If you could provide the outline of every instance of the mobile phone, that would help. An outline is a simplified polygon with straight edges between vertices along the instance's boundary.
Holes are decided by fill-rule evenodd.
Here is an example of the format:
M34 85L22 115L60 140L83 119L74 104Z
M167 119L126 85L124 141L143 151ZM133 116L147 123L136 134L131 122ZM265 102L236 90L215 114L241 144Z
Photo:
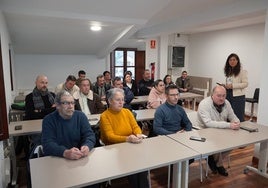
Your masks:
M206 138L195 136L191 136L190 139L191 140L199 141L204 142L206 141Z
M87 119L90 121L98 121L98 118L90 118L92 119Z
M22 125L16 125L15 128L15 130L22 130Z

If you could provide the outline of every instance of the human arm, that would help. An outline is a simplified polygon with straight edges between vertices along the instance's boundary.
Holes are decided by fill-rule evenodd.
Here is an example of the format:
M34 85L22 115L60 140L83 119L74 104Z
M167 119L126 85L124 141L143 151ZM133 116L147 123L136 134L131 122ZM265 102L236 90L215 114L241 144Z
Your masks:
M192 124L183 108L179 107L181 110L181 118L182 118L181 122L183 129L183 130L187 131L191 131L192 129Z
M132 91L127 87L124 87L125 98L125 102L126 104L130 104L130 102L134 99L134 95Z
M147 108L151 109L155 109L161 105L162 103L162 102L158 94L157 93L155 88L153 88L150 92L148 97Z
M52 104L48 107L46 107L43 109L35 109L34 103L33 101L33 97L32 93L31 93L27 95L25 99L25 119L28 120L38 119L42 119L48 114L52 112L56 109L54 104ZM51 93L54 98L55 96L55 94L53 93Z

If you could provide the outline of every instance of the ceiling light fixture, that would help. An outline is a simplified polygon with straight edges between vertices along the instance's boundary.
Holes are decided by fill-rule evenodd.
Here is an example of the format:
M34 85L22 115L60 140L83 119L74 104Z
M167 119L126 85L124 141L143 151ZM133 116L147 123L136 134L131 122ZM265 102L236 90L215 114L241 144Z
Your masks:
M96 26L92 26L89 28L93 31L100 31L102 29L101 26L98 26L94 25Z

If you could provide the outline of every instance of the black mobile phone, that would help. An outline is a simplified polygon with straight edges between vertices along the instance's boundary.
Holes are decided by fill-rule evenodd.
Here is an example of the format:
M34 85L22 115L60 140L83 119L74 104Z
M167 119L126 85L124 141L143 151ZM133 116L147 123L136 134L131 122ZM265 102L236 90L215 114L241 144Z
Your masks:
M16 125L15 128L15 130L22 130L22 125Z
M191 140L199 141L204 142L206 141L206 138L195 136L191 136L190 139Z

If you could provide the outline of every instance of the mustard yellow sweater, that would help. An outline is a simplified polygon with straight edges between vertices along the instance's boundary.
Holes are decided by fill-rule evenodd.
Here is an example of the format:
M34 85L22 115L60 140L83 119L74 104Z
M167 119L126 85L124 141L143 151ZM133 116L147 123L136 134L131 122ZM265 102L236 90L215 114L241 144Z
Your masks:
M131 111L127 109L123 108L122 109L122 110L118 112L114 111L109 108L101 114L100 121L100 126L101 138L102 142L106 145L118 143L125 142L127 137L132 134L136 135L137 134L141 134L141 130L136 121Z

